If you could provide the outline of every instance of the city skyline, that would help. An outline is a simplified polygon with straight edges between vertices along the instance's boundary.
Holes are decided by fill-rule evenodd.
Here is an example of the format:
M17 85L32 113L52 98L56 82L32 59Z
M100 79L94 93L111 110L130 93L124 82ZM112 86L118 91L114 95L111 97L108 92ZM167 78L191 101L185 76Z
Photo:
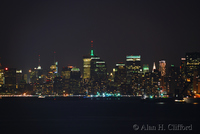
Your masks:
M82 56L88 54L90 49L90 41L94 40L94 52L107 62L108 71L110 72L117 62L125 62L126 55L141 55L141 64L149 64L151 70L154 62L158 68L158 61L165 58L168 68L172 63L176 66L180 66L180 58L184 57L186 52L198 52L200 47L199 32L199 9L196 1L189 2L187 1L126 1L80 1L76 2L66 1L34 1L34 3L30 1L11 1L3 3L1 8L2 12L2 19L1 24L2 28L1 35L1 44L3 48L0 51L0 56L2 61L2 65L8 67L14 67L24 70L23 72L27 73L29 69L38 65L38 55L41 55L41 67L48 68L53 62L53 52L56 51L56 59L59 63L60 68L69 64L76 66L82 69Z
M196 133L199 131L200 77L200 9L198 0L80 0L3 0L0 5L1 18L0 25L0 104L1 108L0 113L1 120L0 121L2 133L80 133L147 133Z
M44 66L48 68L44 68L43 65L42 67L43 63L41 65L41 55L39 55L37 56L38 60L36 65L27 69L18 68L14 66L12 67L13 66L8 66L2 65L2 62L0 62L2 67L7 68L14 68L19 69L17 70L23 70L22 72L24 73L22 74L28 74L30 69L35 69L33 68L41 69L50 70L51 66L55 64L58 64L58 73L60 73L62 69L62 68L66 67L71 66L79 68L82 74L83 74L83 61L82 62L82 66L80 66L80 67L76 65L68 64L66 66L62 66L64 67L59 66L59 62L60 61L56 60L55 54L56 56L56 52L53 52L52 54L53 59L51 64L50 65L46 65ZM155 61L151 64L145 63L142 62L142 56L140 55L136 55L130 54L132 55L126 55L126 56L123 62L119 61L115 63L112 67L107 70L108 73L112 73L113 72L113 68L119 63L122 63L126 65L126 57L129 56L140 56L141 62L140 60L141 64L141 70L142 68L144 72L143 66L144 66L148 65L149 69L149 73L150 72L152 71L154 67L157 68L159 68L159 64L163 59L166 63L166 70L168 73L168 68L172 66L175 66L175 64L167 64L167 62L164 58L159 60L159 61ZM182 56L182 58L180 58L179 65L175 67L180 67L182 59L186 57L184 56L186 55ZM95 54L96 56L101 57L101 56ZM199 53L197 52L190 52L193 53ZM0 56L0 61L2 61L1 57ZM90 55L90 53L87 54ZM82 60L83 60L83 56L84 57L83 55ZM24 72L24 71L25 70L27 71ZM106 67L107 69L107 66Z

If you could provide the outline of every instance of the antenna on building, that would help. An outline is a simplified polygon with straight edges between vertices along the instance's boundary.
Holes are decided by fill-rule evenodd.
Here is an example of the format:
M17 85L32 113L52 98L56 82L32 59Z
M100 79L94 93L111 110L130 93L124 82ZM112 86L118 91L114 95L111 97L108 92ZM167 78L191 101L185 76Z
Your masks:
M38 55L39 57L38 66L40 66L40 55Z
M40 55L38 55L38 68L36 69L41 69L40 62Z
M93 41L91 41L91 56L94 56L93 43Z

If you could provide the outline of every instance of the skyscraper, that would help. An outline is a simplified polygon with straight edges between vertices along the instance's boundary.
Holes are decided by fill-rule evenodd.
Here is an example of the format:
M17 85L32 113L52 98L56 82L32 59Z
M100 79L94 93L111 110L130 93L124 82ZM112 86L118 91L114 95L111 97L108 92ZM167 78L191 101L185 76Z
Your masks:
M83 58L83 79L90 79L91 77L90 71L91 65L91 57L85 56Z
M200 69L200 53L198 52L195 52L191 53L186 53L185 57L186 63L185 73L187 77L188 78L192 78L193 74L194 76L194 71L198 71L199 73Z
M180 87L181 89L181 82L180 71L179 67L174 67L176 66L172 65L171 66L169 69L168 83L169 85L169 92L168 92L171 97L177 97L177 96L181 90Z
M19 85L23 79L22 70L16 70L16 88L20 87L19 86Z
M14 92L16 88L16 68L5 68L5 76L4 74L5 78L5 86L8 90L10 92Z
M0 88L3 86L4 82L4 68L3 70L2 66L0 62Z
M160 62L159 60L159 70L161 73L161 84L162 90L162 94L167 94L166 89L165 79L166 73L166 61L165 60L161 60Z
M141 67L141 56L139 55L130 55L126 56L126 62L127 76L132 76L133 73L140 73L141 69L140 71Z

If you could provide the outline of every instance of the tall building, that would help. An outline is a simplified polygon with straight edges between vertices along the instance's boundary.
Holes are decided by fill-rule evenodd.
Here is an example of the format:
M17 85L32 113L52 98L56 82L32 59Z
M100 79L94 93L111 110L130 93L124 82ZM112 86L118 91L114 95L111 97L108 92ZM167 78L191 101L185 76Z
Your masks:
M61 75L63 79L70 79L70 76L71 70L73 67L74 66L70 66L66 67L63 67L61 73Z
M194 73L194 71L198 71L199 73L200 69L200 53L198 52L195 52L191 53L186 53L185 58L186 63L185 67L186 65L185 69L185 73L188 78L192 78L192 77Z
M3 87L4 83L4 68L3 70L2 66L0 62L0 88Z
M23 79L22 70L16 70L16 88L18 88L20 84Z
M85 88L86 94L90 94L92 95L97 93L98 92L103 92L105 90L105 86L107 81L107 70L105 61L100 59L100 57L95 54L93 48L93 41L91 41L91 47L90 54L86 56L83 56L83 80L84 80L83 84Z
M95 81L105 81L107 77L107 70L105 61L98 59L92 59L91 62L91 78Z
M86 56L83 56L83 79L91 79L95 81L99 80L100 79L105 79L107 74L106 64L104 60L101 60L100 57L94 54L93 45L93 41L91 41L91 47L90 54Z
M14 92L16 88L16 68L5 68L5 76L4 74L5 78L5 86L8 90L10 92Z
M181 58L181 63L180 70L181 76L183 80L186 80L186 58Z
M81 77L80 79L81 74L80 69L74 66L70 66L66 67L63 67L62 72L61 70L62 84L63 93L66 94L79 94L80 92L80 83Z
M58 71L58 61L55 62L55 63L50 66L51 72L53 73L54 77L58 77L59 76Z
M91 71L90 73L91 63L91 57L84 56L83 59L83 79L90 79L91 77L91 73L90 75Z
M161 84L162 90L162 94L166 94L165 95L167 94L166 87L165 79L166 73L166 61L165 60L161 60L160 62L159 60L159 70L161 73Z
M175 65L171 65L169 69L168 82L169 86L169 90L168 92L171 97L177 97L179 96L179 92L181 92L181 79L180 68L178 67L173 66Z
M71 94L76 95L80 94L80 82L81 78L80 80L81 73L79 68L74 67L74 68L71 69L70 85L71 93Z
M126 78L127 74L126 65L122 62L118 62L113 70L114 72L113 71L115 78L114 76L114 81L115 85L117 88L117 92L119 92L124 95L127 94L128 94L127 88L126 87L126 83L127 79Z
M140 73L141 71L141 56L139 55L130 55L126 56L126 62L127 76L132 76L133 73Z
M165 60L161 60L160 62L159 60L159 71L161 72L161 76L165 76L166 74L166 61Z
M66 94L70 94L71 93L70 88L70 84L71 70L73 67L74 66L70 66L66 67L63 67L61 73L62 80L63 82L62 81L63 86L62 84L63 90L63 92Z
M188 90L192 89L195 92L197 92L199 86L198 83L200 82L198 82L200 74L200 52L189 52L191 53L187 53L186 52L185 57L181 58L181 64L180 69L181 75L183 82L184 85L188 85L187 91Z
M24 74L23 77L23 81L24 79L27 84L27 74Z

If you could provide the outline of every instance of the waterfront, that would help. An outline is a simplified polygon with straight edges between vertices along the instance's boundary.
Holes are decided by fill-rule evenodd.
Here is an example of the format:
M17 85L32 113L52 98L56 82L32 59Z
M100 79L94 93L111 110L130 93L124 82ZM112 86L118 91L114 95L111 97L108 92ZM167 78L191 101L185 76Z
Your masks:
M199 111L200 109L199 104L189 104L160 102L143 102L137 99L127 99L120 98L120 100L114 100L112 97L112 100L107 99L101 100L91 100L91 98L87 99L79 97L75 98L59 98L59 97L55 99L50 97L45 99L33 98L26 98L21 97L17 98L2 98L0 101L0 105L1 109L0 116L1 131L8 133L14 132L29 133L145 133L165 133L163 132L172 133L194 133L198 131L199 121ZM149 124L147 125L155 126L159 124L164 124L165 126L169 124L179 124L188 125L192 124L192 131L176 131L178 130L171 131L167 130L165 131L161 131L139 130L137 131L132 128L135 123L140 126Z

